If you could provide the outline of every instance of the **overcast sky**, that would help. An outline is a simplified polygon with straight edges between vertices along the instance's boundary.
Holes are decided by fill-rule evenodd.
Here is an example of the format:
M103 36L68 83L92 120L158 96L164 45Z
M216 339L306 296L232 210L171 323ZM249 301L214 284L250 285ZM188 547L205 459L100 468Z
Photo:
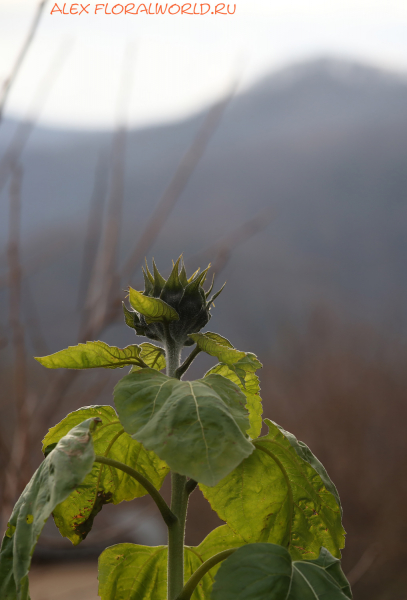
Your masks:
M388 68L407 71L407 0L236 0L236 14L195 16L121 15L87 14L66 16L50 13L55 3L48 0L37 36L8 100L6 116L23 116L35 102L36 91L55 57L61 51L67 54L65 61L58 63L59 72L45 101L41 100L41 122L49 124L79 127L111 127L115 121L120 73L126 68L134 81L130 98L129 115L132 124L143 125L180 118L199 109L221 94L239 70L243 88L265 74L293 62L323 55L353 58ZM37 5L37 0L0 0L0 83L7 77L29 26ZM123 58L129 45L134 48L134 58L129 59L126 67ZM89 12L94 13L96 2L90 2ZM109 9L119 1L109 2Z

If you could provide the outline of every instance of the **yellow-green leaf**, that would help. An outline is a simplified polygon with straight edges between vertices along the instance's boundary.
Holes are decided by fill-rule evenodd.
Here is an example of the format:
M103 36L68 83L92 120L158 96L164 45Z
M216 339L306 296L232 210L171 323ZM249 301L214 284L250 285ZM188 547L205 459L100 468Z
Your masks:
M256 438L260 435L262 426L262 412L263 414L262 400L259 393L260 389L259 378L254 372L246 371L243 376L244 384L241 379L228 365L220 363L208 371L205 377L211 374L219 374L228 379L237 385L245 395L247 401L246 408L249 413L250 429L246 432L252 439Z
M263 366L254 354L237 351L233 346L230 341L216 333L208 332L204 334L192 334L190 336L200 349L219 359L220 363L208 371L206 375L215 374L219 374L227 378L240 387L246 397L247 402L246 407L249 412L250 417L250 428L247 433L253 439L260 435L262 424L261 416L262 414L262 402L259 394L260 388L258 377L254 373Z
M162 600L166 598L167 590L167 546L161 546L153 547L124 543L109 547L100 555L98 565L99 595L102 600Z
M168 551L166 546L149 547L126 543L112 546L106 549L99 557L99 595L102 600L164 600L167 596L167 563ZM218 528L211 532L199 546L195 547L186 546L184 554L184 581L186 582L202 563L215 554L223 550L240 546L239 538L226 526ZM215 565L201 580L192 595L191 600L209 600L214 577L220 565Z
M147 366L156 370L159 371L163 370L166 366L165 353L163 348L157 346L150 343L140 343L141 352L140 357ZM142 367L134 366L131 371L132 372L138 371Z
M230 341L226 338L222 336L219 334L212 332L205 332L203 335L216 343L229 348L234 349L234 347Z
M335 556L340 557L340 550L344 545L344 532L341 522L341 509L335 487L321 464L305 445L270 421L266 420L270 433L253 442L257 449L232 472L213 488L199 485L212 507L234 532L242 537L246 543L269 542L287 547L294 558L317 559L321 546L326 548Z
M235 349L229 341L218 334L210 332L203 333L191 334L189 337L195 342L200 349L212 356L217 357L221 364L226 364L230 369L234 371L244 386L246 373L253 373L263 366L253 353L242 352Z
M137 345L130 345L122 349L107 344L101 341L94 341L69 347L54 354L43 357L35 357L36 360L46 367L54 369L58 368L79 369L100 368L100 367L113 369L120 368L129 365L136 365L141 366L140 358L141 348Z
M199 546L193 547L185 546L185 580L187 580L196 570L200 565L213 556L223 551L230 549L237 548L245 544L245 542L242 537L232 531L228 525L224 525L215 529L203 540ZM208 571L200 581L190 600L209 600L215 576L221 564L222 563L218 563Z
M147 492L136 480L122 471L100 463L95 463L91 471L76 490L66 500L56 507L53 513L55 522L61 534L69 538L74 545L79 544L90 531L95 517L105 504L110 503L116 504L144 496ZM137 470L159 490L169 469L166 463L159 458L154 452L148 451L138 442L125 433L114 408L107 406L93 406L80 409L71 413L49 431L43 441L43 452L51 447L76 424L88 417L99 417L103 422L95 432L93 438L95 453L120 461Z
M233 365L246 356L246 352L241 352L235 349L227 339L211 332L190 334L191 339L195 342L200 349L208 354L217 358L220 362Z
M179 316L176 310L161 299L146 296L130 287L129 290L129 300L131 305L134 309L145 317L147 324L155 322L179 320Z

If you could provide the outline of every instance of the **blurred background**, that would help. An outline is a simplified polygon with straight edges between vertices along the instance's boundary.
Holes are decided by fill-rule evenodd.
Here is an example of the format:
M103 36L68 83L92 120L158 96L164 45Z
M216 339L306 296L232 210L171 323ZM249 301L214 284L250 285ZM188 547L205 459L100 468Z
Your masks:
M0 488L3 531L14 502L42 459L41 439L67 412L89 404L112 404L112 386L125 373L107 370L87 373L47 371L32 359L83 341L99 339L120 347L140 341L124 324L120 305L128 285L142 290L141 263L153 256L165 278L170 273L171 261L183 253L189 272L212 263L218 287L228 280L208 328L229 338L238 349L255 352L265 366L260 373L265 414L308 444L325 466L340 492L348 536L342 564L353 586L355 600L406 600L407 400L407 4L401 0L237 0L233 15L72 15L50 14L55 3L30 0L0 0L0 341L1 355ZM103 548L117 542L165 544L165 531L153 505L145 498L115 507L105 506L87 539L75 549L49 521L36 549L31 580L31 600L97 599L96 558ZM197 490L192 497L186 543L196 545L220 522ZM189 376L194 379L214 363L209 358L199 358ZM72 569L80 574L72 584Z

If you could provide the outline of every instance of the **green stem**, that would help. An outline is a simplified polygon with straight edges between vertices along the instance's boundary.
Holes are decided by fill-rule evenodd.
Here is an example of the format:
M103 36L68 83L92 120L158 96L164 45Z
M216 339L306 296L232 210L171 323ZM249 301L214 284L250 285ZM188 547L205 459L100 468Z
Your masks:
M99 455L95 455L95 462L105 464L118 469L126 473L132 477L142 485L150 495L156 504L162 515L165 522L168 528L177 521L177 518L171 510L161 495L151 482L137 471L125 464L115 460Z
M175 377L179 379L180 379L183 374L185 373L192 363L193 361L196 357L201 351L201 349L196 346L189 355L184 362L175 372Z
M168 600L175 600L182 590L184 583L184 549L185 527L187 508L189 495L186 487L187 477L173 472L171 474L172 491L171 504L171 511L177 516L177 521L172 523L168 528Z
M236 548L232 548L221 552L213 556L203 563L193 574L185 585L182 591L176 599L177 600L190 600L193 593L199 582L208 571L217 564L227 558L238 549Z
M168 583L168 600L174 600L181 593L184 583L184 550L185 528L186 517L189 494L186 487L187 477L171 471L171 484L172 488L171 497L171 511L178 518L168 526L168 569L167 573ZM168 323L164 322L164 326L166 341L165 348L167 368L166 372L169 377L175 377L180 364L181 347L172 339L170 332Z
M180 345L172 338L168 321L163 321L163 325L165 337L165 341L164 346L166 361L166 372L167 376L172 377L176 377L176 372L179 367L182 347L182 345Z
M142 368L151 368L140 358L139 357L138 362L134 363L136 366L140 366ZM127 363L126 361L125 366L127 366L128 362Z
M180 362L181 348L175 344L167 344L166 351L166 374L170 377L175 377Z
M186 491L188 496L194 491L198 484L198 482L192 479L189 479L186 484Z

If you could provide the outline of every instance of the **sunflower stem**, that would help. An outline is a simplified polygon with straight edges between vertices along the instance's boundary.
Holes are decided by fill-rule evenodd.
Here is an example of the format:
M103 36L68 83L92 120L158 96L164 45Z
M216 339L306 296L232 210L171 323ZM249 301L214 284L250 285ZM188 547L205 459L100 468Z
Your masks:
M184 584L184 550L185 528L187 509L189 494L186 486L187 480L186 476L171 471L171 511L177 518L177 520L168 525L168 570L167 575L168 579L168 600L174 600L182 591ZM168 323L164 322L166 363L167 363L166 372L169 377L175 377L176 372L180 365L181 347L172 338L169 329Z

